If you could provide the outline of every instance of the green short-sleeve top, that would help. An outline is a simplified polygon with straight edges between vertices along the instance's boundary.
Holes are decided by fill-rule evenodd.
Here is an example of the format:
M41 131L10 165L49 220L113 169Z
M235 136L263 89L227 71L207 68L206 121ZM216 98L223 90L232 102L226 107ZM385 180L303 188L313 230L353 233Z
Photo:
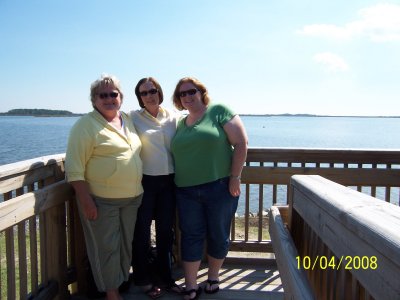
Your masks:
M209 105L206 111L201 119L191 126L186 125L186 118L181 119L177 128L176 134L171 143L171 149L175 163L175 182L178 187L184 187L197 185L211 182L230 175L231 164L233 149L229 142L226 134L223 128L224 125L236 115L225 106L219 104L217 105Z

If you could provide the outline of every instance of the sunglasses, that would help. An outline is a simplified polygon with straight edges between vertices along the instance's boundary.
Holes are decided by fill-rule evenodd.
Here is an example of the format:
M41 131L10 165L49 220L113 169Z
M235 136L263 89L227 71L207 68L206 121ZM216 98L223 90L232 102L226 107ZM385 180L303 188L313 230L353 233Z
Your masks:
M147 91L143 91L139 92L139 95L143 97L147 96L149 94L153 95L157 93L159 91L156 89L151 89Z
M110 97L110 98L114 99L118 97L119 93L117 92L112 92L108 93L102 93L98 94L99 98L102 99L106 99Z
M191 96L196 94L198 90L199 89L188 89L190 90L182 91L181 90L178 94L180 98L185 97L188 95L190 95Z

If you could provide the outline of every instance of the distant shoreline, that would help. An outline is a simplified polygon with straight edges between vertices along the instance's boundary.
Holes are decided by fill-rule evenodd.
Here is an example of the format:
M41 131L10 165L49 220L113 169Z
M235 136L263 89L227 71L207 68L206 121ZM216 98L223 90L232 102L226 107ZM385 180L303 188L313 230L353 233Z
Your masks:
M46 117L78 117L84 115L82 114L77 114L59 115L50 115L52 114L46 115L37 115L31 114L33 115L23 114L24 115L14 114L0 113L0 117L41 117L45 118Z
M83 113L73 113L69 111L61 110L39 109L14 109L7 112L0 113L0 116L23 116L46 117L78 117L84 115ZM306 114L291 114L287 113L279 114L239 114L240 116L261 117L329 117L337 117L350 118L348 117L355 118L400 118L400 116L367 116L357 115L359 116L351 115L328 115Z
M12 110L8 110L10 111L4 113L0 113L0 116L24 116L43 117L75 117L84 115L82 114L76 114L69 111L63 110L38 109L14 109Z

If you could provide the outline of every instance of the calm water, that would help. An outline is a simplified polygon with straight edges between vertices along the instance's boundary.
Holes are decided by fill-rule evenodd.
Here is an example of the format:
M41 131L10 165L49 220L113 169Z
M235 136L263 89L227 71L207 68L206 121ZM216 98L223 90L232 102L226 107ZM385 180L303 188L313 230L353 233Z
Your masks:
M289 147L334 148L371 148L400 149L400 118L372 118L338 117L260 117L256 116L246 117L242 117L249 135L249 145L255 147Z
M365 118L343 117L285 117L243 116L242 118L248 133L250 147L291 147L314 148L367 148L400 149L400 118ZM62 153L66 151L67 140L70 129L78 117L39 118L35 117L0 117L0 165L47 155ZM243 214L243 205L239 205L238 213ZM270 201L266 199L265 207L270 206ZM271 191L265 190L266 196ZM250 193L258 194L257 190Z
M242 118L248 133L250 147L299 147L322 148L371 148L400 149L400 118L363 118L341 117L278 117L244 116ZM69 130L76 121L77 117L40 118L36 117L0 117L0 165L41 156L65 152Z

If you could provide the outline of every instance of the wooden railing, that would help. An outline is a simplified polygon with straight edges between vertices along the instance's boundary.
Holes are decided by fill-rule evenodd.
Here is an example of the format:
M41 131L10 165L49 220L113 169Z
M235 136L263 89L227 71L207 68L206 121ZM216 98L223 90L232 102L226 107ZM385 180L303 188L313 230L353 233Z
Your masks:
M68 298L69 290L84 288L86 278L76 278L80 274L84 277L85 271L79 272L79 268L84 268L85 250L82 232L74 203L74 197L71 187L64 180L64 155L56 155L0 166L0 192L3 197L3 201L0 205L0 299L7 299L64 299Z
M273 252L267 229L267 217L261 212L270 210L271 205L283 205L288 203L288 188L291 176L296 174L311 175L319 175L336 182L385 201L399 205L400 169L400 150L365 150L343 149L305 149L283 148L251 148L248 152L246 164L242 174L243 194L238 205L244 207L244 219L236 218L232 225L231 237L232 241L231 250L236 251ZM239 219L244 224L243 229L236 228ZM255 206L255 210L250 208Z
M0 207L0 297L6 299L23 298L27 295L33 299L51 299L55 294L58 299L66 299L69 293L77 291L85 291L87 287L87 263L83 236L72 189L64 180L64 155L61 154L0 166L0 193L3 197ZM266 215L259 212L268 211L272 204L286 204L288 197L288 187L291 176L295 174L317 174L391 202L399 205L400 151L384 150L352 150L251 148L248 152L247 162L242 174L243 194L239 205L244 208L241 216L235 219L232 225L232 251L261 252L273 252L268 232Z
M318 176L309 176L297 175L292 178L290 193L290 202L288 207L273 207L270 213L270 230L278 266L284 289L286 299L400 299L400 282L398 278L400 271L400 207L360 193ZM281 212L285 212L283 217Z

